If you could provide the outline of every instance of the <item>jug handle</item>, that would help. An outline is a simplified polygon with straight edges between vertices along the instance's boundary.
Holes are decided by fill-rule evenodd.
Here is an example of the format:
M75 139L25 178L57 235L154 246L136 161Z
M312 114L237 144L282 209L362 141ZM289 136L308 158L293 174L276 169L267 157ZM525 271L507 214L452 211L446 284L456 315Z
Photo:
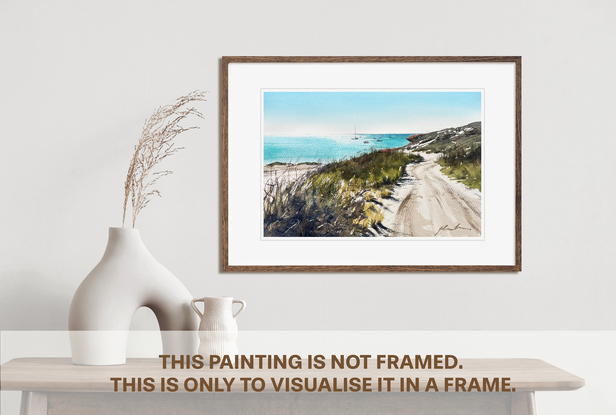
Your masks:
M233 303L237 303L242 305L241 307L233 316L234 320L240 313L240 312L244 310L246 306L246 302L242 300L233 300Z
M201 318L203 317L203 313L201 313L197 306L196 307L195 303L200 301L204 302L204 299L193 299L191 302L191 306L193 309L199 316Z

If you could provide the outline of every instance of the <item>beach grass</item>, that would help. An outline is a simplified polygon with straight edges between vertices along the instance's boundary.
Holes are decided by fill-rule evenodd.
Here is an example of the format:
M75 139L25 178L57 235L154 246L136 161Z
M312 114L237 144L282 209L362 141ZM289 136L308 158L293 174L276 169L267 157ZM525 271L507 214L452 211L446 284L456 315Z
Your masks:
M271 185L264 198L264 236L288 237L293 236L311 237L346 236L362 236L372 228L378 228L384 217L381 207L383 199L391 196L392 187L404 174L405 167L408 163L424 161L420 155L396 151L384 152L375 150L354 158L334 162L324 166L316 171L305 175L291 183L278 182Z
M444 150L437 162L442 166L441 171L449 177L459 181L470 188L481 190L481 144L475 143L468 147L457 147L453 149Z
M373 151L354 158L332 163L327 166L321 174L328 175L339 175L342 180L352 181L365 189L374 189L395 183L404 174L404 168L408 163L424 161L419 154L410 154L400 151L383 152L377 151Z

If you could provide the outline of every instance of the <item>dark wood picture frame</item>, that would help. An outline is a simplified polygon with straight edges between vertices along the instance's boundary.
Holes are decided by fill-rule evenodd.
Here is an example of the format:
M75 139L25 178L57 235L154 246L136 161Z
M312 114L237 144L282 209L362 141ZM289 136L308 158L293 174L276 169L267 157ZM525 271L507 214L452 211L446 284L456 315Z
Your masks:
M227 272L520 272L522 263L521 252L521 104L521 56L392 56L355 57L331 56L327 57L305 56L286 57L266 56L235 56L222 58L222 77L221 92L222 116L221 120L222 128L222 271ZM229 258L229 141L229 63L380 63L388 63L402 62L407 63L515 63L515 219L514 264L500 265L309 265L229 265Z

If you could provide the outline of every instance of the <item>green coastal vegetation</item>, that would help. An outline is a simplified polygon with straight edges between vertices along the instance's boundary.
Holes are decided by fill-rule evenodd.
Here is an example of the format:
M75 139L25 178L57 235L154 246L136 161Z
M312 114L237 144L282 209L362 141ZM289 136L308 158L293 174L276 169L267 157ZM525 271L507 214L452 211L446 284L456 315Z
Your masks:
M461 182L470 188L481 190L481 144L474 143L469 148L458 147L445 150L441 153L441 156L437 162L442 166L441 172L449 177Z
M456 148L463 148L468 147L474 144L481 144L481 122L474 122L463 126L446 129L418 135L407 138L412 144L419 145L419 149L428 153L439 153Z
M393 185L404 175L404 169L407 164L420 162L424 160L419 154L408 154L402 151L372 151L357 157L327 164L316 171L290 183L278 182L271 186L264 198L264 236L294 237L363 236L372 228L377 230L384 217L381 209L382 199L390 197Z

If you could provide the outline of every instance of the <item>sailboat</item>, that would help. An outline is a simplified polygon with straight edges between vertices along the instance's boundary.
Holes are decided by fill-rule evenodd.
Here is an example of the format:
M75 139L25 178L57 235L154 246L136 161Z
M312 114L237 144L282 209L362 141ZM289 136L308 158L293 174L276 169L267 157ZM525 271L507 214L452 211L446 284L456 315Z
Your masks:
M355 125L355 129L354 138L353 136L352 140L357 140L360 138L358 137L357 136L356 131L356 127Z

